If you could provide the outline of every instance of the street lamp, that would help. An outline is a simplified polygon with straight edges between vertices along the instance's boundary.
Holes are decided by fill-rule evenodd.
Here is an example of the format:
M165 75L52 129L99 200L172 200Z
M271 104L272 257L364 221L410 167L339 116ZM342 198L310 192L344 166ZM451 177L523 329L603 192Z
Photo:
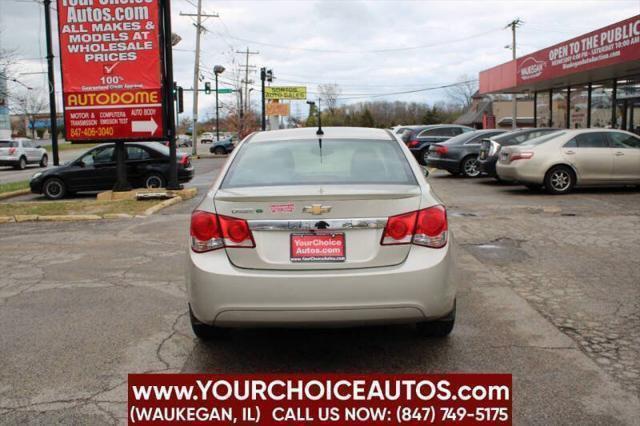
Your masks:
M215 67L214 65L215 82L216 100L216 140L218 141L220 140L219 135L219 117L218 94L218 76L225 71L224 67L220 65L216 65Z
M251 110L251 105L250 98L251 92L255 90L255 88L250 88L248 92L248 96L247 101L248 109Z

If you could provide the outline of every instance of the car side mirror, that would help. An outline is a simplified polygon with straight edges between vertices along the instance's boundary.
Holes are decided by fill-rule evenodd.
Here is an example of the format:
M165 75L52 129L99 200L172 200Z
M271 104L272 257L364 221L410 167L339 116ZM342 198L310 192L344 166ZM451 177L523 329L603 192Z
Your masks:
M79 160L78 159L77 164L78 166L82 168L84 168L86 166L84 162L85 161Z
M40 149L43 147L41 145L37 145L36 148Z
M421 167L423 172L423 174L425 177L425 178L429 176L429 172L427 168L428 167Z

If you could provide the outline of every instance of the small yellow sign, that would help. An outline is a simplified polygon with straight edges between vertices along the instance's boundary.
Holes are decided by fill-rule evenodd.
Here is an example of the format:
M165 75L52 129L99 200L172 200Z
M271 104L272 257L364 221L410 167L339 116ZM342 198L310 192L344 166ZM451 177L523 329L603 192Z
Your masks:
M266 116L290 116L290 105L283 103L277 103L271 102L266 104Z
M279 86L281 87L274 86L269 87L265 87L265 98L268 99L296 100L306 100L307 96L307 90L305 86Z

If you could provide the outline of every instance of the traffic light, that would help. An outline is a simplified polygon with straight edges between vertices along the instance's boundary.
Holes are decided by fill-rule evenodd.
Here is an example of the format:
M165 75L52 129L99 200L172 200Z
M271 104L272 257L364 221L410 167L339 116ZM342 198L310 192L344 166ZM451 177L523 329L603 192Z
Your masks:
M178 111L178 113L183 113L184 111L184 107L183 88L179 86L178 85L177 91Z
M273 81L273 71L270 69L266 71L266 81L271 82Z
M205 82L204 90L205 94L210 94L211 92L211 83L209 82Z

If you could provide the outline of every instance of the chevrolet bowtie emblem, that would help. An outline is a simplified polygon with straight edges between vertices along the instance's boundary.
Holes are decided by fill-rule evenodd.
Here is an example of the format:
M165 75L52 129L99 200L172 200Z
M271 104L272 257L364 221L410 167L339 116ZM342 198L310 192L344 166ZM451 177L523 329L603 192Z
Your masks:
M305 206L303 209L303 213L309 213L313 215L321 215L321 214L330 212L332 207L330 206L323 206L320 204L313 204L310 206Z

